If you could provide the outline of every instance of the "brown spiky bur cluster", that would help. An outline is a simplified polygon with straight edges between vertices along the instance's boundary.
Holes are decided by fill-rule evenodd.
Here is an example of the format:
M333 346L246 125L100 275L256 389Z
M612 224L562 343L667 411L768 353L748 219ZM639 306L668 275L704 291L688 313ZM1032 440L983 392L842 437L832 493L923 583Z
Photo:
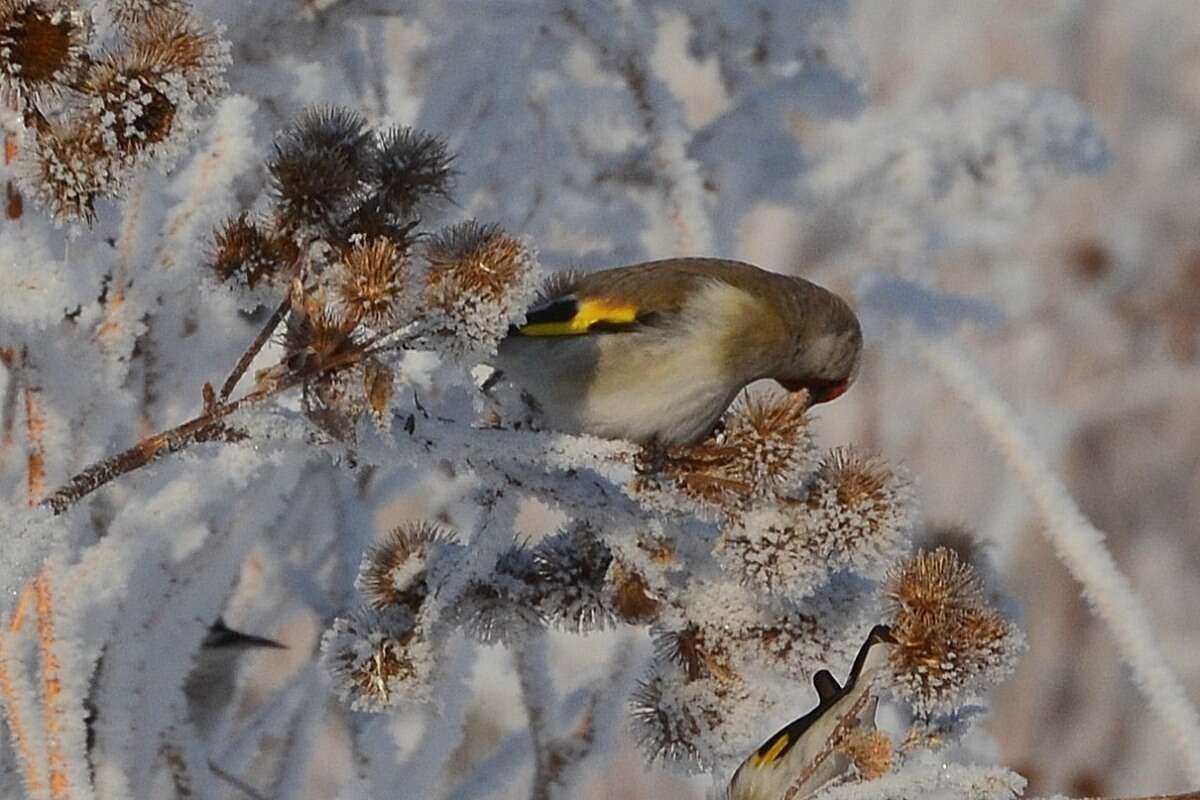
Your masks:
M895 759L891 739L886 733L878 730L865 730L861 728L853 728L838 744L838 749L849 757L862 780L872 780L885 776L892 771Z
M0 0L0 69L7 101L22 113L29 130L22 171L33 192L61 219L92 221L98 196L114 194L137 167L154 160L165 165L197 124L199 111L208 106L224 87L222 76L228 58L226 45L192 16L186 3L147 4L141 13L114 16L119 41L101 48L92 36L89 21L73 0Z
M392 362L384 356L417 346L455 355L491 351L523 309L527 288L534 278L534 258L525 244L496 227L468 221L435 233L419 230L421 212L449 196L452 158L439 138L405 128L373 131L359 113L331 107L308 110L276 139L266 165L270 184L270 207L258 215L238 214L216 230L208 265L214 277L236 289L250 305L278 303L283 326L283 362L258 373L260 390L302 384L303 411L329 436L352 442L357 420L368 412L379 426L387 427L394 379Z
M775 681L804 685L815 670L827 665L829 659L844 660L848 655L840 643L842 628L860 611L848 601L835 608L822 602L803 610L789 604L763 603L760 595L729 581L695 586L683 596L675 595L651 628L657 653L631 701L636 733L650 757L666 757L689 769L708 770L719 764L737 764L751 743L756 746L769 731L761 730L761 721L779 699L780 686ZM702 735L687 737L680 734L700 728Z
M5 102L17 108L34 107L39 100L56 96L67 89L74 74L82 68L81 57L87 37L84 16L75 4L68 2L40 2L36 0L3 0L0 4L0 73L3 77Z
M446 342L448 352L458 355L488 354L519 318L535 295L538 281L531 245L505 233L496 226L467 221L436 234L425 244L423 256L429 265L424 278L422 301L426 315L426 326L430 335Z
M933 714L953 712L979 690L996 683L1009 672L1025 644L1018 629L987 603L982 591L982 582L974 568L960 560L955 551L940 547L932 551L920 551L893 567L887 576L883 591L890 602L891 629L897 641L890 659L899 693L908 700L923 719Z
M880 458L849 448L837 448L826 454L808 480L802 493L781 498L773 504L760 504L723 527L720 556L731 570L741 575L748 584L773 592L801 598L818 588L836 570L849 570L865 577L878 578L908 545L914 511L908 482Z
M322 639L323 660L327 671L333 676L339 697L357 711L380 711L403 702L420 702L429 699L429 689L436 662L436 653L427 630L417 617L403 611L380 612L367 608L335 620Z
M688 511L718 518L736 517L758 499L773 497L797 488L814 465L813 447L808 427L808 397L802 393L745 395L726 416L723 426L712 436L699 444L685 447L647 448L639 453L635 465L640 475L629 489L638 500L653 509L678 508L682 498Z
M396 527L387 535L382 543L370 549L364 558L356 586L373 609L382 610L392 608L406 608L414 614L418 612L445 570L450 569L462 556L462 548L451 531L435 524L422 522Z
M347 617L338 618L322 639L323 661L337 682L339 694L357 710L379 710L403 701L417 701L427 698L428 683L438 655L431 633L439 621L431 599L443 578L462 562L463 548L450 530L424 522L397 527L364 557L357 584L367 603Z
M519 641L531 628L551 626L577 634L610 627L619 621L629 622L656 609L656 600L649 590L638 586L630 575L620 580L613 579L614 559L611 550L587 522L573 522L560 531L545 537L533 546L515 545L502 553L491 573L473 578L465 588L452 612L458 623L483 643Z
M221 281L242 285L250 289L266 284L280 286L294 273L301 255L300 247L286 232L274 230L244 213L226 221L214 234L213 252L208 265Z

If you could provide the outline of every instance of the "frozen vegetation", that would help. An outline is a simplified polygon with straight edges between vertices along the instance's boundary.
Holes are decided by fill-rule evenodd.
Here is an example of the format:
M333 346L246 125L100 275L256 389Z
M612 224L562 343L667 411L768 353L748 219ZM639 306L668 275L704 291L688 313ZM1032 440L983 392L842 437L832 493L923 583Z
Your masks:
M817 671L844 681L870 630L890 626L886 665L855 686L856 706L828 725L788 799L1146 795L1200 788L1199 496L1200 328L1200 10L1187 2L1015 4L559 0L0 0L6 201L0 227L0 592L0 796L36 798L724 798L733 772L777 730L830 696ZM693 447L652 448L531 428L520 400L486 382L494 349L555 271L690 254L735 257L813 278L852 299L867 332L868 361L849 395L813 414L805 396L757 385L729 410L716 434ZM261 638L230 647L219 621Z

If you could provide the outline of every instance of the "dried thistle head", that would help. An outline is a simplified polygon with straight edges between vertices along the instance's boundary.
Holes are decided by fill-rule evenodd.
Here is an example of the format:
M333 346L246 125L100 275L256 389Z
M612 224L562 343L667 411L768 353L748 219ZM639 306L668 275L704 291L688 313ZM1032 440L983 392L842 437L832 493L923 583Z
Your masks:
M689 682L709 678L720 684L734 684L740 679L733 665L733 659L728 640L717 634L714 628L693 623L679 630L658 631L655 635L656 650L660 659L680 666Z
M98 125L103 126L115 152L127 158L131 158L146 148L166 141L173 133L180 94L169 78L146 66L132 61L122 54L98 64L90 72L83 92L92 99Z
M309 109L289 128L276 138L273 155L267 165L282 222L288 227L320 226L328 233L338 233L339 222L357 206L370 164L371 138L364 119L356 113L339 107Z
M722 530L719 557L724 565L751 587L800 599L812 593L839 569L849 569L867 577L880 576L906 547L911 523L911 500L908 486L882 460L847 449L835 449L824 459L809 483L807 496L779 498L772 504L759 504L739 517L729 520Z
M771 708L770 691L758 692L748 681L722 682L710 677L690 681L677 665L657 659L631 695L631 714L633 730L645 755L651 760L661 758L685 769L705 772L720 764L727 764L741 757L758 719Z
M903 548L910 532L912 513L912 498L908 482L879 457L849 447L831 450L822 461L814 476L806 498L812 527L820 529L844 556L844 561L866 575L880 574L884 565L891 563Z
M530 630L544 625L546 621L536 600L536 566L532 551L524 546L516 545L503 552L498 559L492 573L469 581L458 600L448 612L455 623L484 644L520 641Z
M890 737L885 733L877 729L856 728L848 731L846 735L838 744L837 749L847 755L862 779L873 780L889 774L893 767L894 754Z
M401 700L420 701L429 697L429 679L434 667L433 649L421 626L412 615L406 612L379 613L369 609L362 609L350 616L336 619L322 639L322 657L327 670L334 678L339 696L357 711L378 711L394 706Z
M482 225L472 220L444 229L427 242L424 254L429 266L426 282L426 301L438 308L449 311L467 295L484 302L500 303L504 300L513 285L524 277L528 267L524 245L495 225Z
M452 532L436 524L421 522L394 527L382 543L370 549L364 558L357 585L374 609L405 608L416 615L426 597L437 588L430 585L430 569L432 563L436 575L439 571L444 572L448 567L447 561L457 560L461 551Z
M234 281L252 289L261 284L281 285L287 282L300 258L300 249L290 237L265 231L245 213L226 221L214 234L214 248L208 264L221 281Z
M470 220L441 231L428 241L423 253L428 266L425 276L423 297L428 325L433 333L449 337L449 349L459 353L491 349L525 307L533 291L533 257L524 244L495 226L485 226Z
M283 343L287 354L287 362L296 371L319 373L337 366L350 366L362 352L362 345L354 335L358 322L337 308L326 303L321 296L309 296L304 298L300 306L292 311L287 320Z
M26 165L26 181L37 197L48 206L54 215L63 219L90 222L95 218L95 200L116 182L112 163L100 132L89 120L84 119L38 131L33 140L33 147Z
M44 94L56 94L62 91L71 77L80 67L80 58L86 38L82 17L74 4L60 0L0 0L0 72L7 101L16 106L26 108Z
M608 605L619 619L627 623L636 625L647 624L656 619L662 606L662 598L653 590L645 577L635 569L614 557L605 576L608 595Z
M437 137L406 127L390 129L381 133L376 144L372 170L374 192L382 207L403 218L411 217L423 202L434 197L449 197L453 158L444 141Z
M105 137L115 154L132 164L143 151L160 149L190 127L192 111L198 104L207 100L223 85L224 51L215 36L199 28L190 16L179 11L159 9L151 12L130 29L126 46L105 56L89 70L79 89L89 101L89 109L105 132Z
M942 548L932 551L919 551L890 570L883 590L890 601L891 630L897 642L889 659L902 694L908 698L921 716L954 709L971 693L982 686L996 682L1008 672L1024 644L1016 628L984 600L979 575L952 550Z
M222 74L228 58L224 44L212 33L204 29L179 4L159 1L127 27L128 40L126 48L129 61L164 76L175 76L183 81L194 100L207 98L223 87Z
M727 416L723 429L705 441L693 446L643 449L635 466L641 474L631 488L638 498L655 506L673 506L670 495L675 492L703 512L732 518L745 509L753 499L773 496L779 491L798 484L813 466L811 437L808 428L808 399L801 393L746 395Z
M120 24L127 27L143 20L150 15L166 11L181 12L186 10L186 0L109 0L109 12L113 19Z
M608 627L614 620L605 589L605 580L612 557L611 552L587 524L575 523L562 532L544 538L533 550L533 581L530 598L539 607L544 618L558 623L577 633Z
M398 314L401 297L406 287L407 271L407 255L395 242L385 238L375 238L354 244L343 258L336 290L350 316L374 325L393 321Z

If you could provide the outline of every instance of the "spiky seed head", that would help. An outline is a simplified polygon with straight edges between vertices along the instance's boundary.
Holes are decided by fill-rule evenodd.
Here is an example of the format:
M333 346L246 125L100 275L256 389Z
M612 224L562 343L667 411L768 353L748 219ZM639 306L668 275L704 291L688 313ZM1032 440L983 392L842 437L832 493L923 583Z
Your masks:
M612 609L608 606L605 580L612 557L608 548L588 525L576 522L566 530L543 539L533 550L533 582L531 595L545 618L558 623L573 632L580 633L607 627L613 623Z
M337 288L338 295L350 315L373 325L394 321L398 313L401 296L406 286L407 272L407 255L395 242L385 238L377 238L355 244L343 258Z
M115 22L127 28L140 22L152 14L164 12L174 12L179 13L185 10L185 0L109 0L109 11Z
M983 603L982 583L975 569L961 559L957 552L944 546L930 551L922 550L888 572L886 587L887 596L909 615L935 620L947 614L977 608Z
M370 549L366 555L359 575L358 586L372 607L379 609L404 607L415 614L431 591L428 581L428 569L430 561L437 558L444 550L457 548L453 532L435 524L426 522L418 522L395 527L387 536L382 543Z
M290 237L266 231L246 213L226 221L214 234L213 252L208 264L221 281L236 281L251 289L261 284L281 285L289 280L300 257L300 249Z
M428 692L428 678L433 668L432 648L415 619L405 612L378 613L370 609L362 609L348 617L338 618L322 638L322 655L326 668L334 678L340 696L356 710L379 711L395 705L403 699L421 700Z
M652 622L658 615L663 601L651 588L644 576L614 557L605 578L610 596L609 604L620 619L630 624L640 625Z
M881 577L886 569L906 549L911 529L912 501L908 485L879 458L847 449L835 449L824 459L806 486L807 495L778 497L774 503L761 503L723 525L719 556L723 564L753 588L798 598L810 595L838 569L847 568L866 577Z
M921 550L889 571L885 585L885 594L890 600L891 629L897 643L890 652L890 663L900 691L922 716L955 709L976 690L999 680L1010 670L1024 643L1017 628L986 603L977 573L952 550L940 548L931 552Z
M813 478L806 500L810 518L809 528L820 532L841 555L844 562L866 576L881 576L884 570L904 549L911 533L913 501L909 484L880 457L844 446L830 451L822 461Z
M166 141L174 131L179 93L168 77L153 67L135 62L123 52L97 64L89 73L82 92L92 99L92 109L115 152L129 159L148 147Z
M755 498L770 497L783 490L798 485L814 466L813 449L808 429L807 400L801 393L745 395L727 416L723 428L714 436L693 446L643 449L635 466L641 474L631 488L642 500L656 506L673 505L667 493L675 492L704 513L729 518L741 513Z
M61 126L52 126L37 132L28 165L28 181L39 199L46 204L55 216L68 220L91 222L95 216L94 204L98 196L108 189L115 181L112 162L99 130L86 117Z
M267 164L281 219L288 227L321 226L335 232L343 217L351 211L359 200L370 157L370 135L363 117L345 108L329 107L308 110L275 140L273 156Z
M201 29L193 18L178 7L164 4L147 11L129 31L128 48L131 60L165 74L175 73L183 77L189 84L206 87L210 85L213 77L210 73L221 59L220 46L212 33Z
M449 152L444 141L435 136L406 127L387 129L379 135L373 159L372 178L374 191L384 207L403 218L410 218L422 203L436 197L445 198L449 195L453 156Z
M516 545L501 553L491 574L470 581L449 613L464 630L486 644L521 641L531 630L544 625L547 621L537 600L536 566L532 551L526 546Z
M474 221L467 221L441 231L426 244L425 253L429 268L426 278L426 299L434 306L448 311L470 296L480 301L497 303L503 301L513 285L523 277L528 268L524 247L518 240L506 234L497 225L482 225Z
M357 321L325 302L324 298L318 295L305 298L300 306L289 315L284 336L284 345L288 355L288 361L301 371L320 372L343 363L349 365L362 350L362 346L354 337Z
M894 755L890 737L885 733L877 729L868 729L856 727L849 730L844 738L838 744L837 749L847 755L856 768L860 777L864 780L874 780L892 772Z
M484 226L472 221L450 227L433 236L426 244L424 255L427 265L422 296L424 324L434 342L441 344L451 355L460 356L493 351L512 323L523 314L535 286L534 257L525 244L494 226Z
M0 73L8 100L21 107L36 101L43 94L56 94L64 88L69 77L79 68L85 35L80 15L68 3L43 0L0 0Z
M648 675L639 682L631 697L632 728L645 755L651 760L660 758L673 762L676 767L694 771L709 771L716 765L742 756L745 743L739 739L751 722L748 718L769 707L747 682L721 683L712 678L689 680L675 664L658 660L652 663Z
M711 679L720 684L732 684L740 680L732 665L732 659L723 642L715 641L713 630L693 623L680 630L660 631L655 635L656 649L661 659L681 666L688 681Z

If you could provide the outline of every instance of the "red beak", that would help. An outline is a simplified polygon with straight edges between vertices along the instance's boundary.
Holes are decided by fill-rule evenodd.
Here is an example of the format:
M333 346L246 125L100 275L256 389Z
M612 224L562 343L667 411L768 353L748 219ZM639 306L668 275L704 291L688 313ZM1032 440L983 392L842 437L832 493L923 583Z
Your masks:
M839 381L815 381L799 384L782 383L785 389L793 392L803 389L808 391L812 405L828 402L837 398L846 392L850 384L850 379Z

